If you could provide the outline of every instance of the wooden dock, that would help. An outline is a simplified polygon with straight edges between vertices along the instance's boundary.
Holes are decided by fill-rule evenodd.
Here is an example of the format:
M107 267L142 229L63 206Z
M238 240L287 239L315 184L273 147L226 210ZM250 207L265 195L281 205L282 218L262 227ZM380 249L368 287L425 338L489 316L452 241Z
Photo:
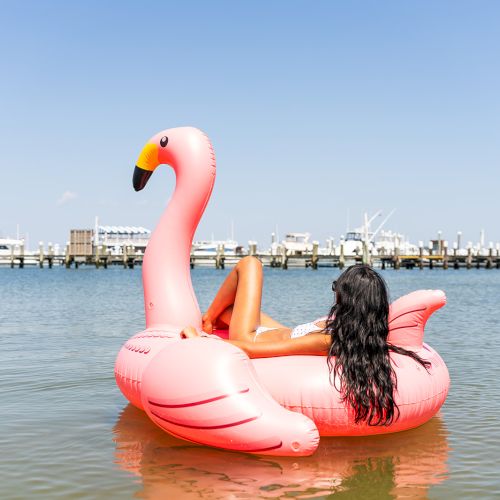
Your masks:
M418 255L399 255L397 248L393 255L373 256L368 254L347 256L340 251L340 255L328 255L320 254L316 245L312 252L299 255L288 255L284 252L272 256L269 252L258 252L254 244L249 246L248 253L237 255L225 255L220 249L215 255L201 256L192 253L190 261L191 268L200 267L209 267L220 269L233 266L246 255L252 255L260 259L263 265L282 269L297 268L337 267L341 269L355 263L364 263L382 269L422 269L426 268L455 269L500 269L500 259L499 250L490 248L487 254L480 254L469 247L466 254L453 250L450 255L445 247L441 253L425 252L421 248ZM120 266L129 270L142 263L144 253L131 246L123 246L121 254L112 253L110 248L103 245L86 248L84 252L78 253L68 244L63 252L56 253L50 244L46 250L41 243L37 252L26 252L23 246L12 249L10 255L0 255L0 265L23 268L29 266L48 267L61 266L78 268L83 265L106 268L113 266Z

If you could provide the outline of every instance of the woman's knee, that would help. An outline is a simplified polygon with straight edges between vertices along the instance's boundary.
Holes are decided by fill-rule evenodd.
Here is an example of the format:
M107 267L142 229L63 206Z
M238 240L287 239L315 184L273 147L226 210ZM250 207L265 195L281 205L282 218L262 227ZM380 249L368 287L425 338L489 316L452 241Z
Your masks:
M261 261L257 258L253 256L247 256L243 258L238 262L238 267L241 269L254 269L260 271L262 271L262 265Z

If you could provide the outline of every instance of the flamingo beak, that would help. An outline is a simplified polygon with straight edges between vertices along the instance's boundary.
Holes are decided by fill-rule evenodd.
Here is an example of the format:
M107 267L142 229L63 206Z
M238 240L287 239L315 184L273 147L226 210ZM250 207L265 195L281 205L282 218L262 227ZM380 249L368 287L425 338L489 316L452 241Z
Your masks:
M133 177L133 186L136 192L143 189L155 169L159 165L158 154L158 145L151 143L147 143L141 152L136 164Z
M147 183L153 172L149 170L145 170L137 166L135 166L133 177L133 186L135 191L139 191L143 189Z

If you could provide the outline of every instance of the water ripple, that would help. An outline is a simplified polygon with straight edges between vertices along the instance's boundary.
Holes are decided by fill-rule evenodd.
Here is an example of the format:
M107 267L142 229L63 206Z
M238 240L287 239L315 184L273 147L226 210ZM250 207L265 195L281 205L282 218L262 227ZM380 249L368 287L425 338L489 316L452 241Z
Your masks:
M440 415L421 428L394 435L355 439L324 438L316 455L305 459L260 458L195 446L171 438L151 424L144 414L127 405L115 385L113 374L114 358L125 340L144 327L143 304L140 270L101 269L71 269L0 269L0 332L2 343L0 354L0 391L2 395L0 444L1 498L95 498L100 497L189 498L324 498L333 494L361 498L493 498L500 489L498 474L499 452L500 376L500 330L498 319L500 296L500 272L482 270L384 271L393 298L418 288L440 288L446 291L449 304L431 318L426 330L426 340L439 351L449 368L453 387ZM293 325L328 313L331 298L330 284L339 271L325 268L318 271L266 269L263 309L285 324ZM203 310L207 306L226 273L195 268L192 278Z

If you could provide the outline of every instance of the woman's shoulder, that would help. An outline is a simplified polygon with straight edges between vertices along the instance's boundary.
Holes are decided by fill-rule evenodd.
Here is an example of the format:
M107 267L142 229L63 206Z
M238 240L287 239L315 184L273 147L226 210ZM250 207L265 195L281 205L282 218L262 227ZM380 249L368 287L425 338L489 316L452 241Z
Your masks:
M322 329L326 327L326 323L328 318L328 316L323 316L319 318L318 318L313 321L314 324L321 327Z

